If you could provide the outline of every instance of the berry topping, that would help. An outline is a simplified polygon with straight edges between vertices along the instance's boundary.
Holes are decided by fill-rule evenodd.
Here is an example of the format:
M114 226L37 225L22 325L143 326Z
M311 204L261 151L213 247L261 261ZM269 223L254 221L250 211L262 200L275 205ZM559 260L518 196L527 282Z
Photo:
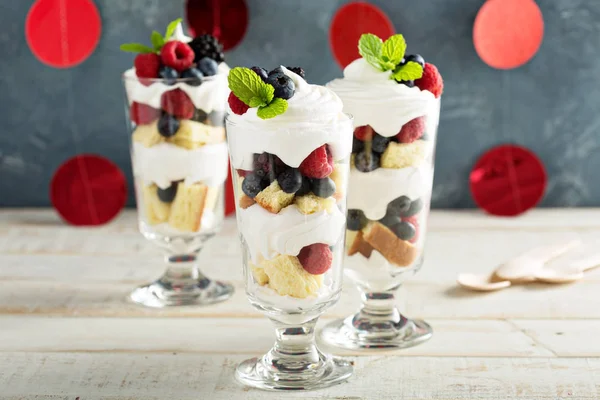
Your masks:
M181 77L182 79L186 79L185 83L191 86L198 86L202 84L202 79L204 78L204 74L199 70L196 68L189 68L181 73Z
M167 203L171 203L174 199L176 195L178 186L178 182L172 182L170 187L166 188L167 189L158 188L157 193L158 197L162 202Z
M227 77L229 89L233 92L236 97L251 108L256 108L256 116L264 120L273 118L286 112L288 107L288 103L286 99L293 95L293 81L287 77L279 79L276 74L268 78L270 83L271 77L276 87L263 81L258 73L249 68L237 67L229 71ZM284 98L275 96L277 95L286 97Z
M427 90L431 92L436 98L440 97L443 91L443 80L436 66L430 63L426 63L424 69L422 78L416 80L415 83L421 90Z
M133 102L130 107L130 118L134 123L138 125L143 124L148 124L152 122L157 119L160 115L160 111L148 105L135 102Z
M228 99L228 103L233 113L237 114L238 115L242 115L246 113L249 108L249 106L244 103L237 97L235 95L233 92L231 92Z
M396 136L396 137L400 143L411 143L422 137L425 130L426 121L424 116L413 119L404 125L403 125L400 131Z
M198 67L202 73L206 76L213 76L217 74L218 70L218 66L217 62L210 58L206 57L203 57L198 63Z
M369 125L365 125L367 126L363 126L357 127L354 131L354 137L362 141L368 141L372 139L374 131L373 130Z
M301 188L302 184L302 176L298 169L292 168L288 168L277 176L277 180L282 190L286 193L295 193Z
M390 140L390 139L376 133L375 134L372 139L371 146L372 151L380 154L384 152Z
M409 209L411 205L411 200L406 196L402 196L395 199L388 204L387 209L387 214L396 216L400 216L406 214Z
M356 209L349 209L347 213L347 229L352 231L356 231L360 230L366 226L368 220L362 210Z
M362 141L356 138L356 136L353 136L352 153L357 153L363 150L365 146L365 143Z
M415 85L415 84L414 80L408 80L406 81L397 81L397 83L402 84L410 88L414 87Z
M331 196L335 193L336 189L336 185L332 179L326 177L322 179L311 179L311 191L317 196L323 198L327 198Z
M302 248L298 256L299 261L307 272L314 275L321 275L330 269L333 259L332 251L328 245L320 243L316 243Z
M408 210L400 214L401 218L411 217L417 214L422 210L423 206L424 205L422 200L421 199L417 199L413 201L412 201L410 206Z
M174 69L179 72L183 71L191 67L194 61L194 53L191 47L186 43L178 41L170 41L165 43L160 52L160 57L163 64Z
M324 145L311 152L308 157L303 160L299 167L300 172L307 177L320 179L329 176L333 170L333 158L327 146Z
M357 153L354 160L356 169L362 172L369 172L379 168L380 157L375 153L364 151Z
M405 64L410 61L418 63L423 69L425 66L425 62L424 58L420 55L419 54L415 54L413 55L406 55L402 63L400 64Z
M191 119L197 122L206 123L208 116L203 110L199 109L195 109L194 115Z
M302 183L300 189L295 192L296 196L300 196L308 194L311 190L311 182L310 178L302 177Z
M165 84L169 85L173 85L175 84L178 77L178 74L176 70L172 68L166 66L162 66L159 71L159 76L163 79Z
M160 61L160 57L156 54L152 53L146 54L139 54L135 57L134 62L136 76L139 78L159 78Z
M250 68L253 71L260 77L263 82L267 82L268 74L265 68L254 66Z
M298 75L304 79L305 77L305 71L300 67L285 67L289 70L293 72Z
M418 218L417 216L414 216L410 217L402 218L402 222L403 221L410 224L414 227L415 231L415 232L414 236L410 239L409 238L409 242L414 244L418 241L419 235L419 223Z
M163 113L159 119L158 124L158 130L160 134L164 137L171 137L175 135L179 129L180 123L175 117L167 113Z
M223 47L214 36L206 34L197 37L187 44L189 44L195 54L194 59L195 62L199 62L202 58L206 57L210 58L219 63L224 61Z
M414 226L408 222L402 221L401 222L390 227L390 228L399 239L408 241L414 238L416 233L416 230Z
M379 220L380 223L390 228L390 229L401 222L401 218L388 212L383 218Z
M251 198L254 198L263 188L262 182L262 178L256 174L250 172L244 179L242 183L242 190L245 194Z
M245 177L252 173L252 171L243 170L241 169L237 169L236 171L239 177Z
M181 119L189 119L194 116L195 108L193 103L187 94L182 89L176 89L163 93L161 100L161 108L169 114Z
M281 98L286 100L291 98L294 94L295 90L295 85L291 78L284 74L280 67L279 71L275 70L270 73L268 77L266 82L274 87L274 93L275 97Z

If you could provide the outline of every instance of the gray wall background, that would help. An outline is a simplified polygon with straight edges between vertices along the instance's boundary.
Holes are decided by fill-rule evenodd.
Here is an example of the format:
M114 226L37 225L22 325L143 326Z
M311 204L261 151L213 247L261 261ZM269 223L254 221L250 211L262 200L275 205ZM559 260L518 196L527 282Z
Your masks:
M410 52L417 52L438 66L445 79L436 165L434 207L462 208L475 206L468 191L468 172L479 155L488 148L501 143L517 143L534 150L546 165L551 180L542 206L600 206L600 154L599 150L600 101L600 1L580 0L538 0L545 19L545 38L539 53L524 67L509 72L490 69L477 56L472 45L472 27L475 15L485 0L371 0L391 17L397 31L406 36ZM80 152L94 152L108 157L122 167L132 185L120 74L131 65L133 57L117 50L124 41L148 41L151 28L162 30L167 23L183 14L184 0L95 0L103 20L102 38L95 53L80 66L63 71L42 65L31 53L24 38L24 21L33 0L0 0L0 206L45 206L49 204L48 185L54 171L64 160ZM249 29L241 45L226 54L229 65L302 65L310 81L322 84L342 74L333 58L328 44L328 29L332 15L344 0L248 0L250 18ZM135 204L130 190L130 205Z

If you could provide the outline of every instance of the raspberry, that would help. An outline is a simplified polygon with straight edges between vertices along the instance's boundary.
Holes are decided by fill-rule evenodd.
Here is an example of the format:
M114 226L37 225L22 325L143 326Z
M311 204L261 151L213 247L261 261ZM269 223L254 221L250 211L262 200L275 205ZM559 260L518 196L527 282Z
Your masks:
M321 275L330 269L333 259L333 255L331 250L328 245L320 243L316 243L303 247L299 253L298 258L304 269L309 273L315 275Z
M176 89L164 93L161 98L161 108L169 114L181 119L189 119L193 117L195 112L195 107L191 100L185 92L180 89Z
M228 103L231 109L234 113L238 115L242 115L246 113L249 108L250 107L243 102L232 92L231 92L228 99Z
M134 62L135 71L138 78L159 78L160 58L158 55L153 53L148 54L139 54L135 57ZM141 83L147 86L151 84L152 82L148 80L144 79L140 79Z
M241 169L237 169L236 171L239 177L245 177L252 173L252 171L243 170Z
M358 139L362 141L369 141L372 139L374 131L373 130L369 125L365 125L367 126L363 126L357 127L354 131L354 136Z
M154 108L145 104L133 102L130 107L130 118L134 123L138 125L143 124L148 124L152 122L157 119L160 115L160 110Z
M443 91L443 80L436 66L430 63L426 63L424 69L423 74L421 78L415 81L416 86L417 86L422 90L427 90L434 94L436 98L440 97Z
M410 121L403 126L400 131L396 136L400 143L411 143L422 137L425 130L426 121L424 116L421 116Z
M414 215L414 216L402 218L402 221L407 222L413 225L415 229L415 235L408 241L411 243L416 243L419 237L420 229L419 230L419 225L418 216Z
M191 67L194 61L194 53L192 49L188 44L178 41L169 41L162 47L160 55L163 64L173 68L179 72L181 72Z
M308 157L303 160L299 167L300 172L305 176L309 178L316 178L321 179L330 175L333 170L333 160L330 152L326 145L324 145L311 152Z

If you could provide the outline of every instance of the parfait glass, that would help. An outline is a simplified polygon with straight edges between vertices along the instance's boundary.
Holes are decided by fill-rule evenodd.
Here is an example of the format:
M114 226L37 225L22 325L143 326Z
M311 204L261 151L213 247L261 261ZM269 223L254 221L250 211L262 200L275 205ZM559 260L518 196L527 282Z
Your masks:
M352 365L348 362L323 353L315 344L315 326L320 315L338 301L342 286L346 196L352 131L352 118L342 114L332 121L291 121L258 126L231 120L233 115L227 116L227 128L237 213L237 220L242 248L246 293L251 304L271 320L275 327L276 341L272 349L261 357L246 360L237 367L236 378L245 385L268 390L298 390L323 388L345 380L352 374ZM322 179L311 179L300 173L299 165L311 154L319 151L332 156L332 172ZM292 181L302 185L290 193L284 192L281 186L289 187ZM252 193L257 184L260 191Z
M430 206L434 167L435 144L439 119L440 99L415 87L408 89L420 100L419 107L407 107L403 115L397 116L394 125L387 121L382 124L382 116L367 115L355 124L352 161L349 182L348 207L346 241L345 274L358 288L362 305L358 312L343 319L330 322L320 332L321 339L331 345L351 350L372 349L396 349L410 347L428 340L432 335L432 329L426 322L403 315L396 305L396 294L403 283L417 272L423 264L427 222ZM402 110L403 104L398 104L398 110ZM378 133L375 127L384 127Z
M234 292L230 284L212 280L203 274L196 258L206 242L220 230L224 216L224 185L228 170L228 158L224 124L226 99L228 94L226 72L201 79L190 78L173 80L153 79L139 79L131 69L122 76L126 98L126 112L138 214L139 228L144 237L158 246L163 252L166 265L166 272L155 281L139 287L129 295L133 302L150 307L210 304L228 299Z

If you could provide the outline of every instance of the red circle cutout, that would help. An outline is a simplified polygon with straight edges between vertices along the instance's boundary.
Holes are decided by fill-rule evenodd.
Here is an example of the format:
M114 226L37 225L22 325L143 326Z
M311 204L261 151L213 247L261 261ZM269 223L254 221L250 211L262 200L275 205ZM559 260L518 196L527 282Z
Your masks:
M43 63L56 68L65 68L72 67L82 62L91 55L99 42L101 31L101 22L100 15L94 3L90 0L38 0L31 8L26 19L25 30L26 40L33 54Z
M501 69L510 69L518 67L528 62L538 51L542 43L544 31L544 23L542 14L540 9L534 0L487 0L479 11L475 20L473 31L473 39L476 52L485 63L494 68Z
M106 158L91 154L81 154L66 161L57 169L52 179L50 187L50 195L53 206L65 221L74 225L98 225L106 223L115 217L125 205L127 197L127 189L125 176L118 166Z
M361 35L365 33L371 33L377 35L383 40L394 34L394 28L388 16L379 8L371 4L363 2L352 2L341 7L334 16L330 26L329 35L330 45L332 49L334 57L340 66L343 68L356 59L360 57L358 50L358 42Z
M194 37L203 34L213 34L223 45L224 50L230 50L241 42L246 32L248 24L248 10L245 0L187 0L186 7L186 18L190 32Z
M472 169L470 175L470 189L474 200L478 206L491 214L501 216L514 216L520 214L537 205L543 196L547 185L547 175L542 162L534 153L527 149L516 145L501 145L490 150L480 157Z

